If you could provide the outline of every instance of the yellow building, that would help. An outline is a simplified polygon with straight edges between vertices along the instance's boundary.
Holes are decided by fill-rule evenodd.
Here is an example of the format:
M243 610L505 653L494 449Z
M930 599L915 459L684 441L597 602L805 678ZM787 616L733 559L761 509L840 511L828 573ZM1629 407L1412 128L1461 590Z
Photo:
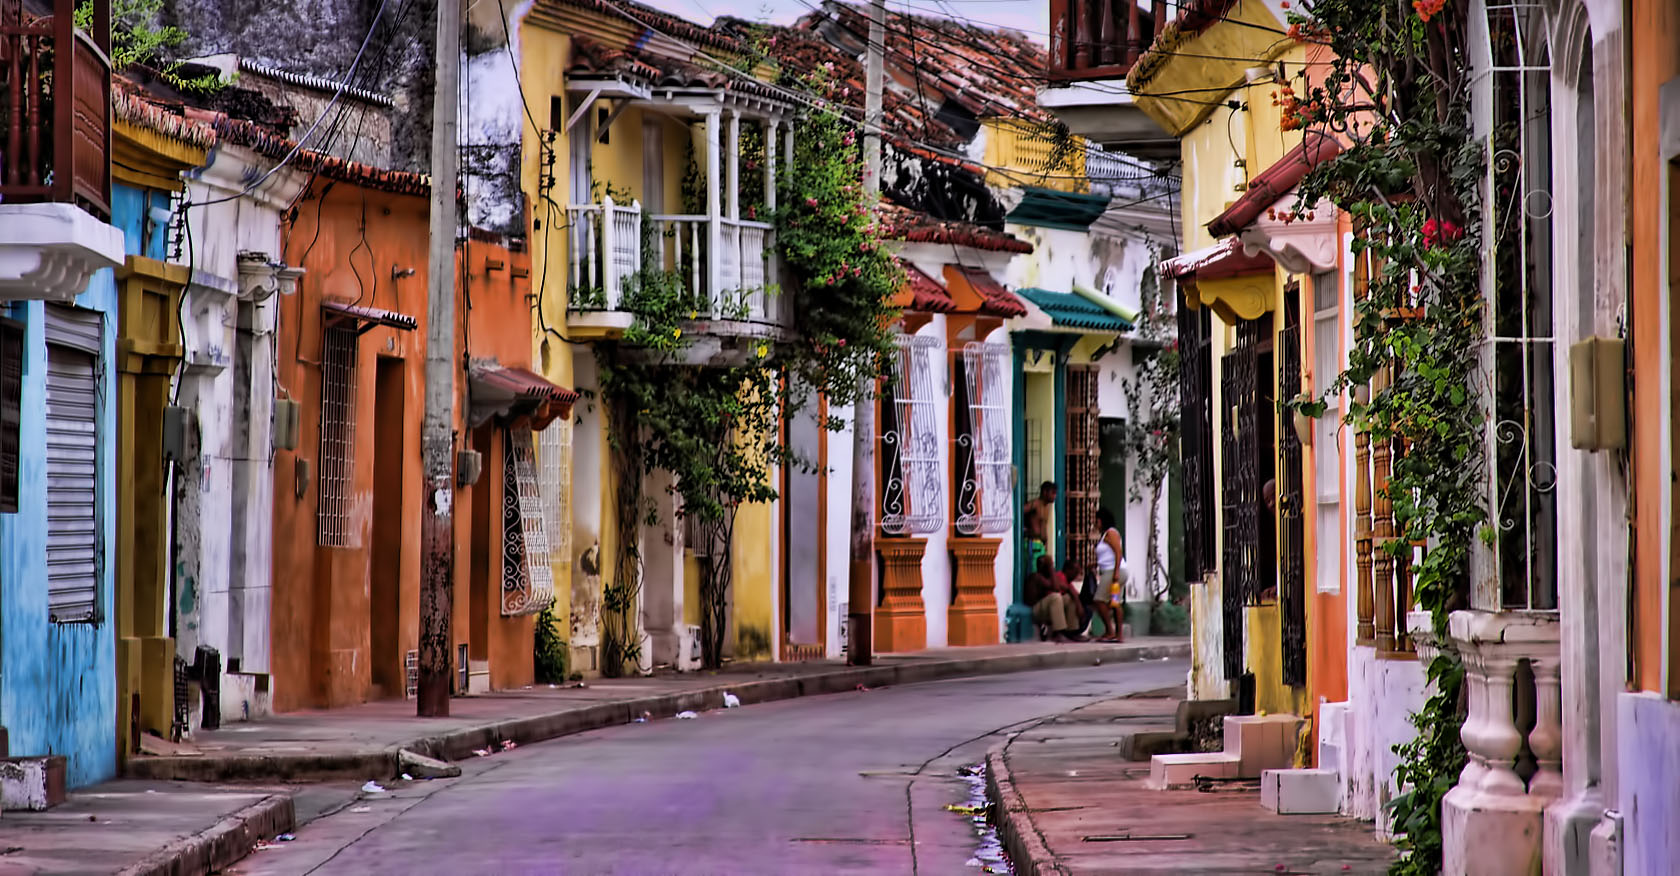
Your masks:
M717 72L716 63L745 64L743 47L711 31L639 5L613 7L562 0L540 0L524 16L498 23L498 8L475 7L469 22L484 33L516 35L485 58L483 76L468 75L469 115L477 95L496 100L485 128L507 123L506 95L515 88L521 97L517 178L525 203L537 324L533 355L544 378L586 393L568 427L547 430L538 454L550 476L562 481L562 513L569 517L569 550L555 553L556 607L574 671L610 673L667 664L685 669L698 667L699 569L708 558L696 554L666 473L638 474L637 485L622 481L628 470L601 394L596 354L613 348L633 321L623 299L643 265L677 273L697 302L683 363L696 369L726 359L781 329L776 299L767 288L775 271L772 227L766 220L775 198L774 156L787 146L789 106L769 90ZM737 512L724 653L739 659L773 657L786 638L777 619L788 531L776 506L750 504ZM605 665L620 656L629 666Z
M1279 36L1286 26L1281 13L1266 3L1237 3L1220 15L1172 23L1130 69L1127 82L1137 108L1181 143L1184 254L1165 265L1184 291L1180 343L1192 372L1202 375L1208 403L1199 428L1186 429L1186 466L1200 467L1203 501L1187 504L1187 543L1203 551L1200 580L1192 582L1193 692L1197 697L1249 699L1258 711L1310 715L1315 697L1309 678L1308 629L1326 604L1308 584L1313 556L1314 486L1307 472L1310 447L1278 405L1311 388L1311 359L1303 366L1303 325L1311 326L1315 291L1337 301L1339 276L1334 209L1295 226L1273 219L1296 205L1287 193L1321 154L1317 139L1302 149L1303 135L1282 120L1289 88L1305 90L1306 49ZM1313 235L1310 259L1284 237ZM1326 689L1317 692L1337 700L1344 694Z

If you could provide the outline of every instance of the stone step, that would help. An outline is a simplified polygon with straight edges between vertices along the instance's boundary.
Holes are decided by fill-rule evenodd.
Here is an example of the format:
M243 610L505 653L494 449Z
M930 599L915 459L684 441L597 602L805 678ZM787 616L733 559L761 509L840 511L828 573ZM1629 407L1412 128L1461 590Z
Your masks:
M1239 778L1240 759L1224 752L1153 755L1151 759L1151 770L1147 786L1153 789L1162 790L1193 785L1197 775L1212 778Z
M1264 808L1278 814L1333 814L1339 811L1341 786L1339 772L1331 769L1318 768L1314 769L1270 769L1263 772L1261 778L1261 803Z
M1227 715L1223 724L1225 753L1234 756L1240 763L1239 776L1243 778L1258 778L1263 771L1271 769L1287 769L1293 765L1301 719L1291 714L1259 715Z

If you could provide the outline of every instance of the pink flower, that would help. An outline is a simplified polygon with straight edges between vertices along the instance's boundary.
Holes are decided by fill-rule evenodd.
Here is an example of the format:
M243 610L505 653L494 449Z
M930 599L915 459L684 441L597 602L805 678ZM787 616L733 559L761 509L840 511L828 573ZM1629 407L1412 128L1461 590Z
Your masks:
M818 206L818 201L813 197L809 197L805 200L808 207L814 207Z

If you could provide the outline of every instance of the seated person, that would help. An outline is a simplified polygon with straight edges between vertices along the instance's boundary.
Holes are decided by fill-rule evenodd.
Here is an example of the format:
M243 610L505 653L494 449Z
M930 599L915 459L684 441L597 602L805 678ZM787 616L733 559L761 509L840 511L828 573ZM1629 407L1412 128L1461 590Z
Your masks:
M1095 597L1095 582L1093 577L1090 588L1085 588L1086 578L1077 561L1070 559L1064 563L1062 570L1055 575L1061 583L1066 585L1066 592L1075 595L1076 603L1079 613L1077 631L1081 633L1087 628L1093 615L1093 604Z
M1078 596L1064 578L1055 572L1053 564L1048 556L1040 556L1037 561L1037 570L1025 581L1023 598L1031 606L1034 623L1048 631L1048 639L1054 641L1078 641Z

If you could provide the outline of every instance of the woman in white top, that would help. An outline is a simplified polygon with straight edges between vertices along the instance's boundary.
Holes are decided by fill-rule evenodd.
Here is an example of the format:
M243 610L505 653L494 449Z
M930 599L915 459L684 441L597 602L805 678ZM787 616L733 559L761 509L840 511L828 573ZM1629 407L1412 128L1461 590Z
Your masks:
M1097 584L1094 606L1105 627L1105 633L1101 641L1121 642L1123 616L1124 588L1127 576L1124 564L1123 544L1112 513L1106 507L1097 511L1097 527L1098 539L1095 549Z

